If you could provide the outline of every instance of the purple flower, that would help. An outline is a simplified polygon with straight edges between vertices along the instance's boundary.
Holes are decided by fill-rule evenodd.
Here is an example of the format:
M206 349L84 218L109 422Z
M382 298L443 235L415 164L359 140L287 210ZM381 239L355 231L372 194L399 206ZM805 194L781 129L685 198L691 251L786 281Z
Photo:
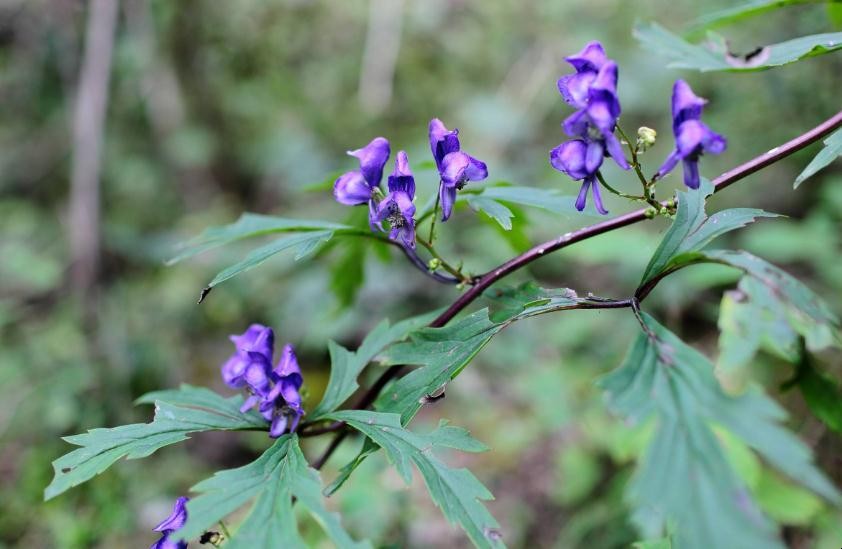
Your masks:
M684 172L684 182L687 187L694 189L699 188L700 180L698 165L699 158L703 153L720 154L726 149L727 142L724 137L714 132L700 120L703 108L706 100L695 95L689 85L684 80L677 80L674 85L672 99L673 130L675 135L676 147L668 157L657 173L656 178L661 178L668 174L676 165L679 160L683 160Z
M389 193L379 204L373 221L377 226L382 228L382 222L388 220L390 227L390 239L401 242L410 249L415 249L415 223L414 216L416 209L413 202L415 194L415 182L408 163L408 158L405 151L399 151L396 157L395 169L388 179L388 187Z
M186 549L188 545L186 541L182 540L172 540L168 538L173 532L183 527L187 519L187 513L185 505L189 499L186 497L179 497L176 501L171 514L163 521L154 528L154 531L162 533L162 537L156 542L151 545L149 549Z
M390 155L390 146L388 140L382 137L376 137L365 147L352 151L348 151L349 155L357 157L360 163L360 169L342 174L334 183L334 196L339 203L346 205L355 205L368 204L370 223L373 231L375 227L373 217L376 211L374 196L379 190L383 169Z
M563 122L564 131L570 136L591 139L600 139L605 141L606 150L620 167L626 170L630 169L619 141L613 133L621 112L621 108L617 92L618 68L615 62L606 58L600 42L591 42L579 53L565 59L578 71L574 74L561 77L557 85L565 101L578 109Z
M292 344L286 344L283 349L280 360L272 373L272 379L275 385L260 405L259 410L266 420L271 421L270 436L275 439L284 433L288 425L290 432L294 432L303 413L301 404L302 400L299 391L303 383L303 378Z
M228 385L235 388L245 387L249 394L240 409L244 413L257 405L260 412L266 420L271 422L270 436L276 438L289 428L290 432L294 431L303 413L301 397L299 393L303 379L292 345L288 344L284 346L279 362L273 370L272 363L274 344L274 335L272 329L259 324L253 324L240 336L230 336L236 347L235 353L222 366L222 377Z
M450 217L457 193L469 181L479 181L485 179L488 175L487 167L485 163L461 151L458 136L458 129L448 130L440 119L435 118L430 121L429 128L429 137L431 149L440 177L439 195L442 208L442 221L446 221Z
M274 334L271 328L258 324L253 324L241 335L233 335L229 338L235 345L236 351L226 362L222 367L222 375L226 384L233 388L243 388L247 383L245 375L249 365L261 356L267 361L271 363L274 344Z
M588 190L592 189L595 208L602 214L609 213L603 206L599 185L596 174L602 164L605 152L605 146L603 141L597 140L574 139L563 143L550 152L550 163L556 169L566 174L574 180L584 180L575 204L577 210L581 211L585 208Z

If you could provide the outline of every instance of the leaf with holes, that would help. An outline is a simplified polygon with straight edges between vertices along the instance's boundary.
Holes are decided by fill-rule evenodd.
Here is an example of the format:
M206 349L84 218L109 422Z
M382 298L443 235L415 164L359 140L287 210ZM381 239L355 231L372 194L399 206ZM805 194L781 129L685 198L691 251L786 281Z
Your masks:
M724 40L719 37L709 41L706 45L692 44L655 23L638 23L634 29L634 36L645 49L669 59L668 68L699 70L703 72L714 71L746 72L763 70L795 62L804 59L836 51L842 48L842 33L828 33L804 36L776 44L766 45L744 55L736 55L728 51Z

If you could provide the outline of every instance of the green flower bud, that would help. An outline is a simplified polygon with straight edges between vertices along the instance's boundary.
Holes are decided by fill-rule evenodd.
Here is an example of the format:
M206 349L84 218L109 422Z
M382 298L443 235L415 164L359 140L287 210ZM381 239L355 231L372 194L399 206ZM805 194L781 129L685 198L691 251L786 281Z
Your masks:
M437 258L433 258L428 261L428 262L427 266L430 271L434 271L440 267L441 265L441 260Z
M654 145L656 141L657 133L655 130L648 127L643 126L638 129L637 135L638 135L637 145L641 150L645 150L649 148Z

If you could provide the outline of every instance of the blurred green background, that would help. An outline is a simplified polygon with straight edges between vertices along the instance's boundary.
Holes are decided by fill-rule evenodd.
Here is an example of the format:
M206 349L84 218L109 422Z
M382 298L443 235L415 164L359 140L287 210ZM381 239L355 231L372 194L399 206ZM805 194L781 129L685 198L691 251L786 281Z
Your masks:
M87 154L73 120L88 25L87 1L5 0L0 3L0 529L0 547L145 547L157 537L149 530L168 513L174 498L219 468L242 465L266 448L265 435L221 433L200 435L142 461L120 462L100 477L46 504L41 492L52 476L51 461L71 448L58 437L90 428L151 419L151 409L131 405L144 392L188 382L230 393L219 380L218 366L232 351L226 336L258 321L274 326L279 340L296 344L313 406L327 379L326 338L353 347L383 316L395 320L446 304L458 295L408 267L400 257L367 257L365 283L349 305L328 290L354 274L340 265L360 249L337 246L301 265L281 256L222 285L200 306L197 293L220 268L240 258L253 243L228 248L170 268L163 265L175 243L247 211L342 221L350 214L326 192L305 189L355 165L344 153L384 134L416 164L429 159L425 127L432 116L460 129L464 149L489 163L490 179L576 192L579 186L548 166L547 152L564 138L559 124L570 112L556 91L555 80L570 69L562 59L596 38L619 63L624 127L652 126L662 139L642 160L653 171L671 148L669 97L673 79L683 77L708 100L706 121L730 140L726 154L703 159L703 175L716 175L803 132L840 109L842 56L834 54L759 74L703 74L666 70L664 60L644 52L630 35L634 19L655 20L679 32L695 17L731 2L680 0L422 0L121 1L116 19L98 183L100 218L86 191L73 188L74 154ZM592 380L617 365L637 329L631 315L618 311L575 311L521 322L497 338L448 390L447 399L425 409L413 426L424 430L443 417L469 429L493 451L461 458L498 498L489 504L511 547L627 547L635 538L621 493L645 436L608 417ZM817 151L816 145L714 197L712 207L750 205L789 215L734 234L727 245L742 247L790 269L841 311L842 169L836 164L792 192L793 178ZM407 490L379 454L367 462L332 500L352 532L392 547L464 547L468 541L434 509L419 480ZM618 297L631 291L667 223L659 221L603 236L543 260L511 278ZM529 244L595 221L585 216L562 217L518 210L519 229L506 237L488 220L464 208L440 232L448 257L462 257L468 270L482 273ZM696 268L665 281L645 307L686 339L715 358L719 296L737 280L728 270ZM784 537L793 548L842 546L842 515L756 465L752 489L766 512L785 524ZM755 373L792 413L791 426L814 448L825 471L842 482L841 439L808 414L799 396L777 391L792 367L769 356L759 356ZM723 29L735 51L834 28L823 5L796 7ZM326 481L357 451L360 440L347 443L323 471ZM420 204L435 191L437 180L429 170L416 169ZM625 190L635 189L630 176L608 169L608 179ZM820 356L823 366L839 376L840 355ZM313 547L326 546L315 525L306 529ZM78 230L78 223L100 229L93 243ZM675 174L662 183L664 197L681 182ZM310 439L304 450L314 456L325 441ZM630 207L608 197L612 215ZM77 214L69 214L75 191Z

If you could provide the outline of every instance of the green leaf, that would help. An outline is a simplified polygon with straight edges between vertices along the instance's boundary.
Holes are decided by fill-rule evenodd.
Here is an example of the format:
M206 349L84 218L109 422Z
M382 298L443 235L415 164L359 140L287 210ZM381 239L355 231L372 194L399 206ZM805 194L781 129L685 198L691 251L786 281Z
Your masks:
M326 231L356 231L351 226L316 220L302 220L248 213L244 213L236 222L228 225L208 228L201 234L195 238L181 245L179 253L166 263L171 265L182 260L204 252L238 240L271 234L291 232Z
M319 420L328 413L334 410L352 395L358 388L357 378L368 363L387 346L406 337L408 333L429 323L440 311L432 312L410 318L392 325L385 319L378 324L366 337L356 352L351 352L344 347L332 341L327 342L331 359L331 370L329 382L322 400L309 415L311 421Z
M724 40L709 41L709 47L690 43L655 23L638 23L634 29L634 35L644 48L669 59L668 68L692 69L704 72L711 71L745 72L762 70L791 63L803 59L828 53L842 48L842 33L828 33L805 36L779 43L765 46L752 54L750 59L730 54L724 44Z
M737 290L726 292L721 302L719 320L719 355L716 365L716 374L728 392L738 393L743 391L750 380L749 367L756 354L761 348L765 348L780 357L791 362L797 361L799 357L798 336L788 322L786 307L778 300L770 289L752 277L743 277L740 281Z
M842 155L842 128L833 133L828 138L824 140L824 146L803 171L799 174L794 183L794 188L796 188L804 181L833 162Z
M267 429L267 422L256 412L252 410L244 414L239 410L244 400L242 395L226 398L211 390L203 387L198 387L183 383L177 390L165 390L150 392L138 398L134 403L139 404L153 404L160 402L176 406L203 409L225 416L236 422L247 419L257 428Z
M278 547L307 547L298 532L292 505L292 497L310 513L339 548L369 547L368 543L355 542L342 527L338 515L328 512L324 505L318 472L309 467L299 447L297 436L283 435L255 461L242 467L219 472L193 487L192 491L200 493L186 504L188 519L184 527L171 535L173 539L194 539L252 499L256 500L249 513L226 544L229 548Z
M507 207L493 199L480 195L467 195L467 199L468 203L473 210L477 212L483 212L498 223L502 228L508 231L512 229L512 224L511 220L514 215Z
M230 399L214 398L209 396L210 391L193 392L191 388L187 388L184 406L160 401L155 402L155 415L152 423L126 425L108 429L102 428L89 430L87 433L64 437L65 441L81 447L53 461L54 478L43 494L46 501L86 481L99 474L121 458L136 459L149 456L160 448L188 439L190 433L215 430L240 430L267 429L266 420L255 414L232 414L230 410L240 402L240 396Z
M788 525L809 526L814 517L822 510L823 505L821 500L810 492L783 480L779 476L768 470L763 470L754 492L759 505L771 518L780 523Z
M833 4L839 0L754 0L745 3L706 14L691 23L691 29L689 33L694 35L701 31L731 24L772 11L789 6L813 3L824 3Z
M330 268L330 287L339 302L340 309L345 309L353 305L359 290L365 282L365 261L368 248L362 239L354 239L342 247L340 259Z
M702 249L713 240L726 233L745 226L759 217L777 217L777 215L757 209L737 208L720 211L708 217L705 211L705 200L713 191L713 187L709 180L703 179L699 190L678 191L678 205L675 219L663 238L646 268L641 283L641 286L665 271L673 259L682 254Z
M297 248L295 261L311 253L319 246L326 242L333 236L334 232L330 231L312 231L281 238L253 250L242 260L219 272L208 285L208 289L212 288L225 281L241 273L249 270L261 264L275 254L288 249Z
M390 346L380 355L384 365L422 365L386 388L375 403L375 408L380 412L401 414L403 426L407 424L432 395L440 393L451 379L455 378L482 348L500 331L514 321L531 316L570 307L588 299L577 298L569 289L550 290L538 288L529 282L516 289L501 290L494 288L485 295L494 301L494 310L484 309L462 318L442 328L421 328L410 333L410 340ZM337 491L361 462L378 448L366 442L357 457L341 469L338 477L326 489L327 495Z
M425 435L416 434L403 428L400 415L365 411L343 411L332 413L331 418L345 422L368 437L385 450L388 457L406 483L410 485L412 477L411 463L415 464L423 478L433 501L442 511L451 524L459 524L477 547L484 548L503 547L499 525L483 504L482 500L490 500L494 497L468 469L451 469L432 454L431 449L445 447L470 452L480 452L488 449L471 437L467 431L448 425L443 421L435 431Z
M826 303L803 283L777 267L747 252L741 251L713 250L676 258L675 263L679 265L688 260L697 262L704 261L724 264L741 270L767 288L765 295L755 292L751 295L767 303L771 300L778 300L785 308L787 320L794 330L805 337L807 346L810 350L814 351L840 345L839 319Z
M801 359L794 383L797 385L812 413L831 429L838 433L842 433L842 392L837 381L816 369L811 362L809 355L802 353Z
M610 408L636 425L654 416L658 419L656 432L628 489L628 496L635 508L634 520L649 538L665 534L669 524L677 546L684 548L733 547L783 547L772 522L762 515L727 458L713 427L725 429L759 454L765 461L793 479L834 503L842 503L842 498L833 485L812 463L809 449L796 437L781 426L786 413L757 388L737 397L724 393L713 375L713 368L709 361L647 315L642 320L652 335L640 334L622 365L599 382Z

